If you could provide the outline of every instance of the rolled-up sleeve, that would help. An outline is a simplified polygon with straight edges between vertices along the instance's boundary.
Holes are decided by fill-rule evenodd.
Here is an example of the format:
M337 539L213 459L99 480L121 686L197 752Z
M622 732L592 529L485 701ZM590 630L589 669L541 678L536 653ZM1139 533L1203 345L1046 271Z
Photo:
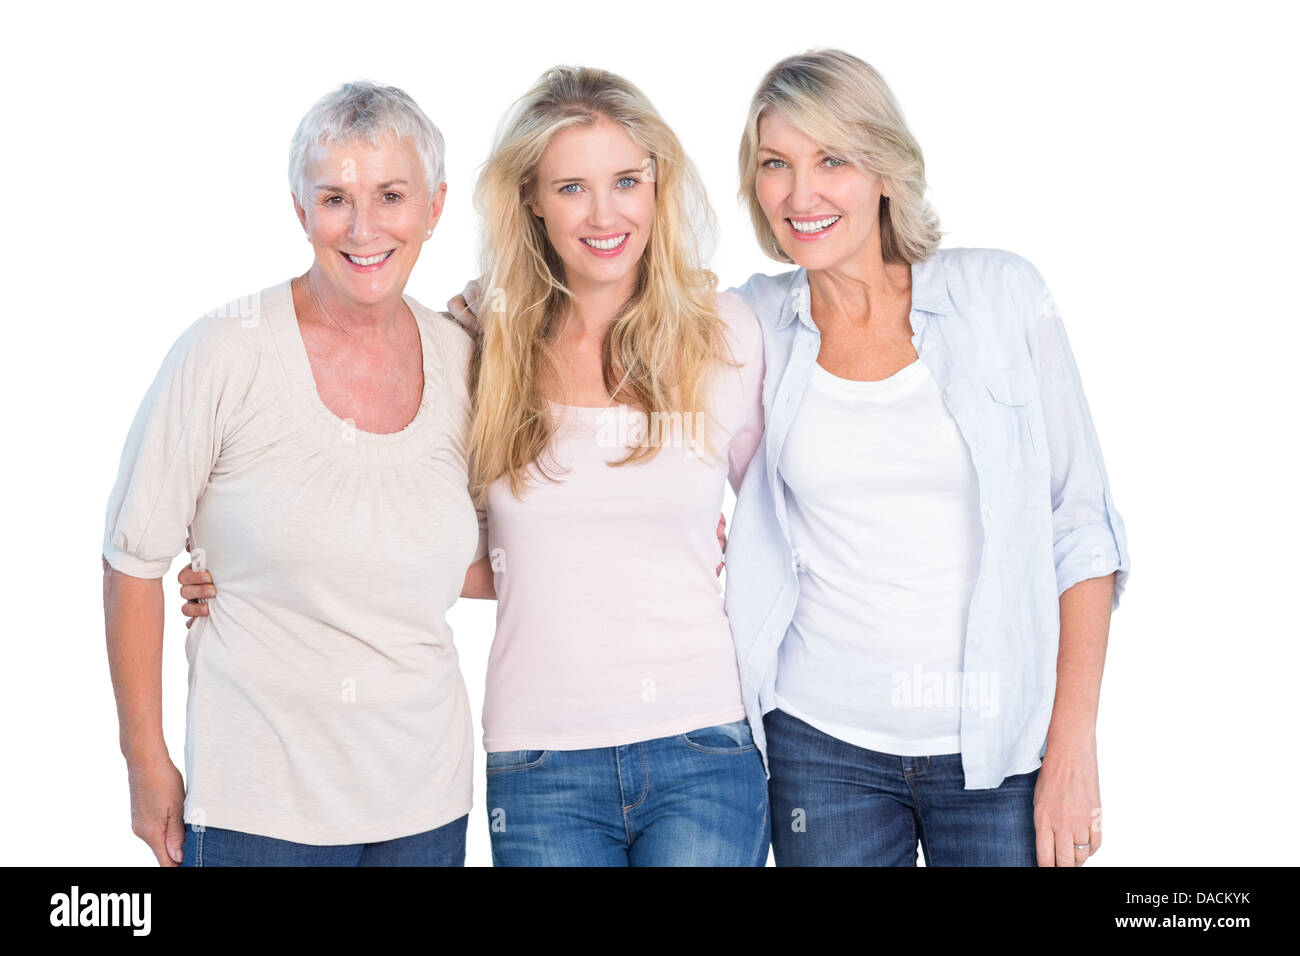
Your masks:
M1028 289L1030 316L1028 335L1038 374L1049 454L1054 556L1058 595L1080 581L1116 573L1112 609L1117 609L1128 578L1130 564L1124 524L1112 497L1099 443L1078 370L1057 305L1040 273L1026 262L1029 274Z
M138 578L162 578L185 545L186 535L221 449L222 434L241 393L236 382L249 371L233 356L218 320L206 316L187 329L169 351L138 409L121 456L117 479L108 502L102 554L114 569Z

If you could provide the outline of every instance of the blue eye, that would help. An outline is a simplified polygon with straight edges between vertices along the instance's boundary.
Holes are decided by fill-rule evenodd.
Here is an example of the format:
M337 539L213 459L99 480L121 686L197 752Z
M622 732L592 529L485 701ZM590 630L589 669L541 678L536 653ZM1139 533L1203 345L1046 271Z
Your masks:
M847 165L847 162L841 159L833 157L827 157L826 162L833 168L837 168L840 166Z
M623 177L618 181L618 185L622 188L631 188L636 186L638 181L635 177ZM621 186L625 183L630 184L629 186Z
M761 164L762 166L775 169L778 168L776 164L781 164L781 167L785 165L783 160L773 158L765 161Z
M560 188L560 192L572 195L581 187L576 183L570 183Z

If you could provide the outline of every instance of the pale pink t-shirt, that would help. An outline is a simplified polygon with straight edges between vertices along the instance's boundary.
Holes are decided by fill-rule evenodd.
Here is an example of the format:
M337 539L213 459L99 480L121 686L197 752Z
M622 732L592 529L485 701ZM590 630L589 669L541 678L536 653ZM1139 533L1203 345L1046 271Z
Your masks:
M721 558L716 532L727 480L737 489L762 436L763 344L758 320L738 295L723 293L717 298L735 367L717 365L709 382L707 414L656 420L622 406L595 409L553 404L558 424L552 454L543 461L559 482L540 479L535 465L520 501L502 479L490 487L487 502L489 548L498 599L497 629L489 661L483 717L485 750L546 749L570 750L625 745L743 718L735 651L715 570ZM647 462L610 467L642 433L659 440L659 452ZM713 444L690 444L707 433Z

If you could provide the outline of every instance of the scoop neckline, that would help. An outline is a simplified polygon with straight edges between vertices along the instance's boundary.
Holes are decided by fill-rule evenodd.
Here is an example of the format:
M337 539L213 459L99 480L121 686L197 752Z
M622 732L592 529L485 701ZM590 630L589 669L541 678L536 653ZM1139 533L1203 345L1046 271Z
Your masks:
M287 317L292 325L293 340L306 380L311 383L308 392L311 403L323 417L336 427L348 429L357 441L372 444L397 444L405 441L422 429L430 414L428 410L432 398L431 345L415 301L403 292L402 301L410 310L416 325L421 347L422 387L420 403L414 416L401 430L388 433L379 433L363 430L336 415L321 399L293 299L292 279L282 287L287 300Z
M861 380L847 379L836 375L827 370L814 360L814 374L825 383L843 391L848 391L865 394L878 394L891 392L910 385L925 373L925 365L919 357L886 378L878 380Z

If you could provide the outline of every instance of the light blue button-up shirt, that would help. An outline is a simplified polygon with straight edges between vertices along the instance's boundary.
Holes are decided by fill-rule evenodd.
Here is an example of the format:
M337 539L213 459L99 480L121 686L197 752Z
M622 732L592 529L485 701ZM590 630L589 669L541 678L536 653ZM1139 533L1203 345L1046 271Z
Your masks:
M1124 525L1111 497L1099 444L1060 314L1039 272L1024 258L996 249L945 249L912 267L912 344L940 387L945 405L970 451L977 477L984 541L964 639L964 678L997 689L996 707L963 702L960 737L966 789L996 788L1009 776L1040 767L1054 699L1059 631L1059 594L1079 581L1116 572L1113 608L1118 606L1130 567ZM778 650L792 619L799 594L800 556L790 542L785 485L778 462L820 349L820 333L810 316L810 292L805 269L773 276L755 274L738 290L759 318L764 334L766 373L763 391L766 431L739 492L728 541L725 604L735 640L746 712L766 764L762 714L773 709ZM862 454L889 454L889 449L863 449Z

